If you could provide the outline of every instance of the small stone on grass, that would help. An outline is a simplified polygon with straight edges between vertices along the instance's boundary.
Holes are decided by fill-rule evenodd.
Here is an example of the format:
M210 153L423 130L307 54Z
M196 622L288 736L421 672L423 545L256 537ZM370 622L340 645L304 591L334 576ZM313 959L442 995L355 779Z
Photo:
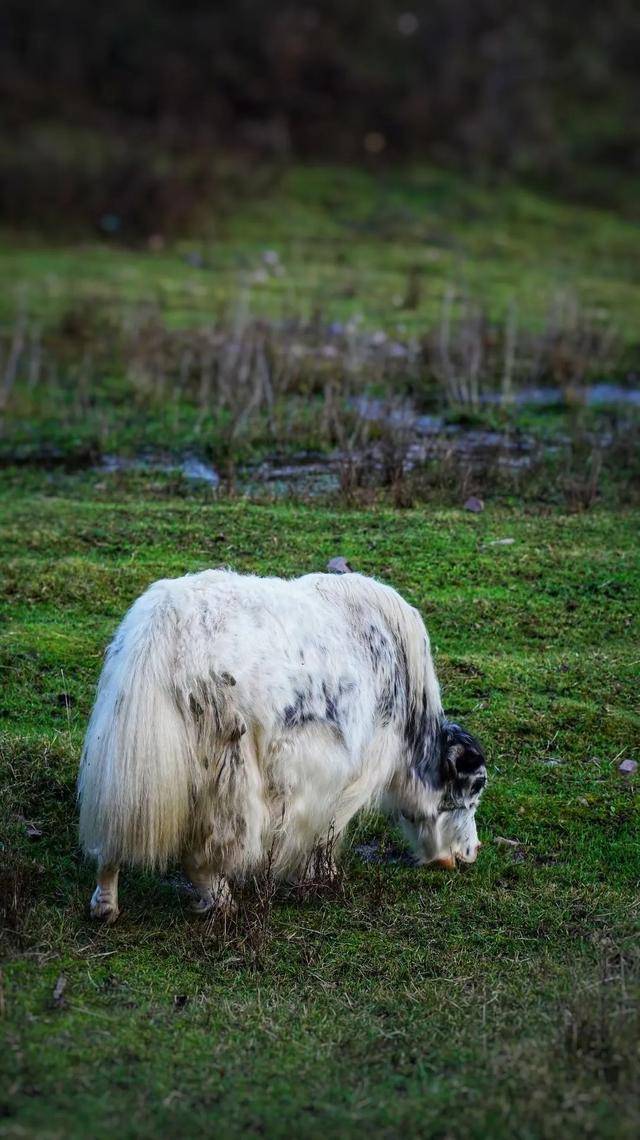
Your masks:
M327 570L329 573L340 574L344 574L353 572L353 569L347 560L341 556L336 556L329 561L327 565Z
M31 840L37 840L42 837L43 831L35 821L23 820L23 824L27 837Z
M481 513L484 509L484 501L475 496L470 496L465 502L462 509L475 513Z
M66 991L67 981L65 976L62 974L57 978L52 995L52 1003L55 1008L62 1008L65 1000L64 996Z

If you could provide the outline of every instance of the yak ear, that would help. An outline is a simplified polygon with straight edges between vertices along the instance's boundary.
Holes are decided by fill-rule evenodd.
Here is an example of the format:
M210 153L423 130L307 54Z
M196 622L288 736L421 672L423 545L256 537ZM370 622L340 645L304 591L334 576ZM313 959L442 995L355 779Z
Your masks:
M479 742L457 724L446 723L443 744L443 772L446 783L459 786L463 785L479 792L486 782L486 764L484 752Z

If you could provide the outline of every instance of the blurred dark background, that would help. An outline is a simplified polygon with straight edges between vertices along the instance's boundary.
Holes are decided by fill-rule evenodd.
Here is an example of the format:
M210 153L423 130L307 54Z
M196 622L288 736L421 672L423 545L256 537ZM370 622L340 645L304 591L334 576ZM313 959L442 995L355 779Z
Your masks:
M233 4L143 0L113 0L107 5L90 5L84 0L3 0L0 19L0 98L2 103L0 209L9 224L80 226L112 213L124 218L129 233L147 232L151 220L168 231L185 226L196 203L221 186L221 159L277 165L294 158L383 163L418 159L466 169L487 180L516 176L581 200L635 209L636 195L628 187L640 168L640 107L639 103L640 11L637 1L510 0L326 0L321 4L236 0Z

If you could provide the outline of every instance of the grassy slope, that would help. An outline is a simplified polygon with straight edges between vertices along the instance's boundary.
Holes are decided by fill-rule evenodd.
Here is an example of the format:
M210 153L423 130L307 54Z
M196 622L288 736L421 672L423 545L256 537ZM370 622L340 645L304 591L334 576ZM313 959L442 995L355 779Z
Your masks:
M57 247L6 235L0 246L0 325L7 329L0 358L0 387L17 313L26 306L32 334L41 323L49 335L39 386L32 389L27 362L0 425L0 459L54 450L76 463L101 452L135 453L142 449L196 452L222 467L230 437L230 415L199 403L197 377L185 397L174 365L148 388L131 363L103 363L114 336L92 320L112 310L131 316L131 305L151 300L169 325L206 325L221 314L318 315L323 323L358 316L369 330L383 326L403 339L432 330L441 318L443 296L453 285L461 296L466 289L500 325L515 304L521 353L527 356L525 330L550 329L549 321L571 312L571 301L559 305L557 296L576 297L579 312L596 334L612 331L622 350L603 360L590 347L591 379L621 379L638 359L637 317L640 312L640 230L609 211L572 207L516 186L487 189L455 175L429 168L373 174L341 168L295 167L241 200L216 211L201 235L155 252L89 242ZM258 458L275 450L327 447L325 398L303 399L276 406L274 424L256 411L233 437L234 459ZM512 413L508 421L545 439L557 429L563 436L574 431L564 410L550 414L538 410ZM424 368L419 376L397 374L398 395L417 385L430 406L438 400L438 385ZM602 413L588 412L580 430L602 431ZM267 249L280 254L282 273L264 263ZM297 381L303 394L312 380L301 364ZM334 369L339 392L344 388L345 370L341 362ZM497 414L493 409L482 421L494 425ZM149 354L153 332L141 338ZM501 382L501 359L494 382ZM87 366L93 379L82 381Z
M325 319L342 319L357 313L371 326L422 328L437 315L446 285L467 286L498 319L514 301L525 325L542 321L555 292L569 289L632 342L637 336L637 316L640 311L640 237L637 225L610 212L571 206L516 187L482 188L459 176L428 168L372 174L345 169L297 167L264 188L250 186L251 198L217 212L208 230L192 241L156 252L133 252L98 243L59 248L6 240L0 253L1 315L10 316L25 291L31 312L54 313L74 297L115 303L154 298L178 324L212 316L243 292L254 311L278 315L283 312L310 313L319 307ZM255 281L265 248L278 252L286 272ZM410 273L419 270L422 290L414 308L403 308ZM196 250L203 259L203 268L195 268L185 259Z
M619 776L616 761L637 746L638 516L629 513L531 514L492 510L474 517L455 510L350 512L282 505L273 507L121 494L71 480L54 483L4 474L0 539L3 551L1 824L14 858L32 864L33 908L8 946L0 1055L0 1136L297 1135L550 1136L635 1136L638 1125L638 1025L628 1007L637 985L639 846L636 782ZM484 849L476 867L452 873L363 864L350 852L345 898L276 902L257 964L242 945L219 946L187 913L174 884L130 872L123 883L123 916L112 930L97 929L86 916L92 874L75 848L74 780L81 740L105 643L128 603L155 577L228 562L239 569L291 574L320 568L337 551L401 589L422 610L431 631L447 707L484 738L490 759L491 786L479 816ZM52 988L62 972L68 981L62 1008L52 1007ZM39 822L43 838L29 842L20 816ZM521 840L522 853L494 844L499 835ZM363 821L360 835L380 834L379 820ZM511 546L484 546L504 536L516 539Z

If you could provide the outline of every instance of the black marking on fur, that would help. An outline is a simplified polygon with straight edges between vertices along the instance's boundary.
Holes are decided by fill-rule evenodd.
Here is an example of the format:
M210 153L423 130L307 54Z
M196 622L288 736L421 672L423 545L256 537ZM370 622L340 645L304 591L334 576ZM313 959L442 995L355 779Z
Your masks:
M368 622L361 636L374 673L379 683L379 715L383 726L396 722L403 733L409 756L409 764L419 778L437 786L438 770L438 738L439 720L429 706L426 688L422 689L416 702L412 687L406 651L400 634L386 629L375 623Z
M313 697L310 691L296 691L293 703L285 707L282 714L285 727L290 728L299 727L317 720L318 718L312 706Z
M314 689L313 681L310 676L308 687L296 690L293 702L283 708L281 716L285 728L290 729L299 728L312 723L327 724L338 732L342 731L341 726L346 696L355 686L355 682L347 680L339 682L337 691L331 691L324 681Z
M417 700L413 699L411 681L405 647L400 639L395 639L398 675L398 686L404 698L404 736L410 758L410 766L421 781L437 789L439 785L438 744L439 719L430 707L426 687L422 687Z
M188 701L191 714L196 722L200 722L204 714L204 709L193 693L189 693Z
M338 724L338 710L335 698L328 692L325 682L322 682L322 688L323 696L325 703L325 718L330 723L337 726Z
M397 649L392 638L384 630L370 622L366 627L363 636L366 651L371 663L372 671L381 684L379 703L380 718L383 726L390 724L394 718L402 714L406 699L402 680L397 665Z
M369 624L364 633L364 638L374 671L378 671L384 658L388 659L390 651L390 643L388 638L379 627L373 624Z

